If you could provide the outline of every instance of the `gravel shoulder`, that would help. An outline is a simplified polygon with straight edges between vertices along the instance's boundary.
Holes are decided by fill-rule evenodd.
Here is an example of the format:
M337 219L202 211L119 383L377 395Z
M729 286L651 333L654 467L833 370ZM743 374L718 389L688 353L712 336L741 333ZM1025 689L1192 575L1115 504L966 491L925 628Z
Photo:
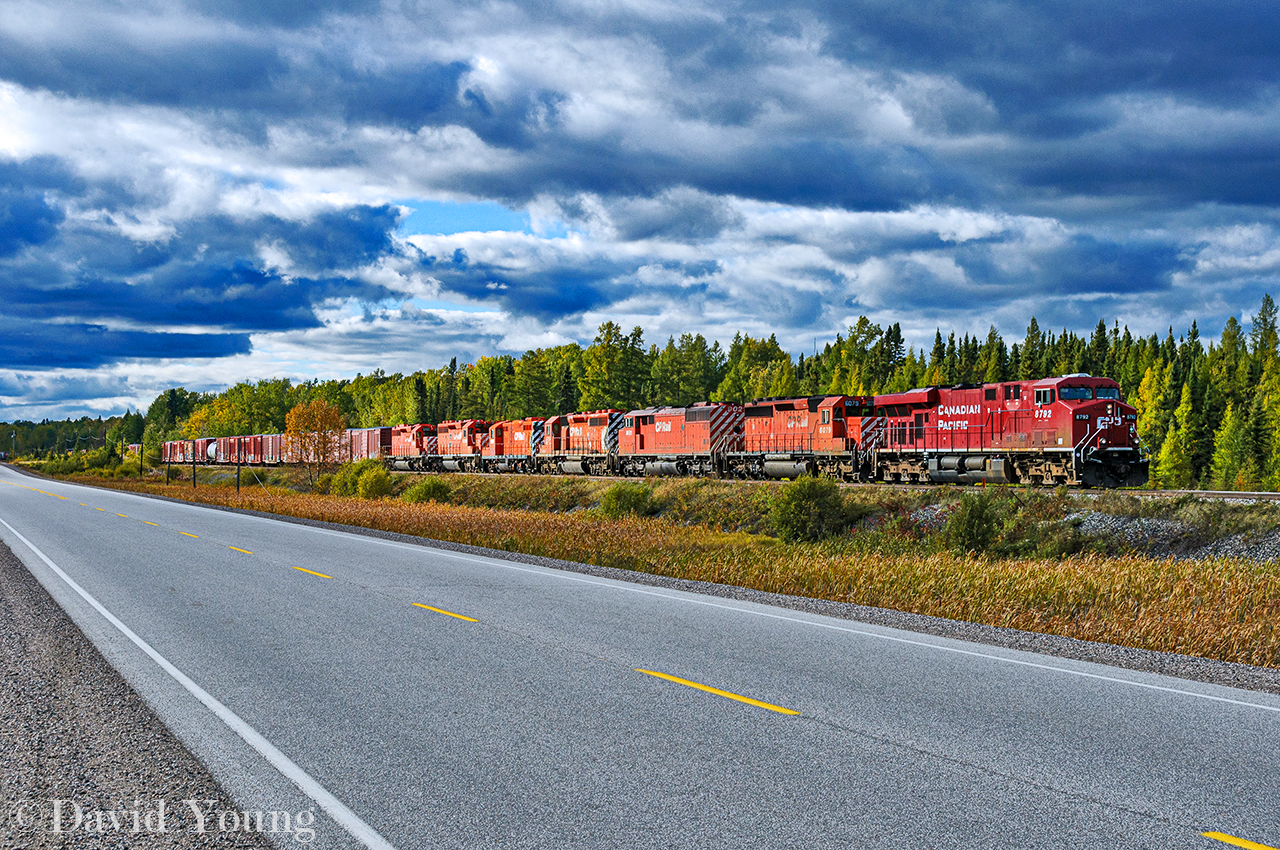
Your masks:
M219 811L234 811L237 807L202 765L179 742L82 633L8 547L0 544L0 741L0 848L264 848L272 846L261 834L219 830L214 822ZM212 814L202 835L186 800L196 800ZM164 833L157 831L159 800L165 801ZM54 801L58 799L59 820L55 823Z

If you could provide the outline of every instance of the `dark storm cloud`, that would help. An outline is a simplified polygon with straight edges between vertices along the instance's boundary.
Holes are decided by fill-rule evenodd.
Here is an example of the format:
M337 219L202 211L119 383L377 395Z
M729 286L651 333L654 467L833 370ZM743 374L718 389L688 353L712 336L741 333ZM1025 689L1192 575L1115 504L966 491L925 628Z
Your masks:
M621 299L633 291L635 287L621 278L634 272L637 265L601 260L580 263L521 268L471 260L464 249L459 248L447 256L424 256L420 263L445 289L477 300L497 302L518 315L531 316L544 321L552 321L600 307Z
M555 3L512 5L498 18L471 17L467 7L442 4L388 11L373 3L252 3L233 0L200 7L202 25L176 29L170 19L154 18L156 32L92 3L58 19L58 33L38 38L0 35L0 77L33 88L110 101L188 108L227 130L265 140L266 127L281 121L332 120L406 128L464 126L491 146L522 154L502 168L467 169L439 178L448 188L522 203L545 192L651 197L677 186L783 203L871 210L904 209L918 202L1019 205L1030 195L1089 194L1273 204L1280 189L1273 125L1192 153L1187 144L1151 149L1142 138L1108 137L1134 110L1159 109L1166 98L1214 109L1254 107L1274 96L1280 58L1270 34L1280 29L1280 7L1251 3L1168 4L949 2L923 6L882 1L719 4L706 14L583 8ZM466 79L471 63L404 53L412 34L481 37L526 31L570 39L626 39L651 46L662 58L669 88L654 91L667 122L694 121L747 134L730 153L638 149L625 131L586 138L567 129L561 117L566 104L590 94L596 80L563 80L556 87L517 78L499 94ZM868 85L897 98L931 140L882 139L856 115L816 110L802 89L830 68L804 65L781 45L811 37L821 32L820 54L869 72ZM1000 149L949 150L936 144L978 129L1005 137ZM357 149L328 150L333 162L361 160ZM932 75L935 85L916 92L910 75ZM782 133L768 115L787 116Z
M42 369L55 368L92 368L127 360L167 358L186 359L222 357L250 352L250 342L247 334L193 334L120 330L112 330L104 326L84 323L52 324L35 323L0 315L0 361L9 367Z
M267 215L244 219L214 214L184 222L168 240L141 243L101 224L70 221L45 198L56 191L74 200L95 196L96 188L68 178L57 161L0 164L0 318L5 326L0 361L10 366L92 367L123 359L161 357L208 358L248 352L248 333L319 327L315 306L330 298L353 298L374 303L393 296L386 288L363 282L350 273L399 253L391 235L400 217L396 208L360 206L322 212L300 222ZM266 244L290 260L289 272L264 267L257 250ZM171 331L185 326L222 332L184 333ZM166 327L166 332L147 332L148 324Z

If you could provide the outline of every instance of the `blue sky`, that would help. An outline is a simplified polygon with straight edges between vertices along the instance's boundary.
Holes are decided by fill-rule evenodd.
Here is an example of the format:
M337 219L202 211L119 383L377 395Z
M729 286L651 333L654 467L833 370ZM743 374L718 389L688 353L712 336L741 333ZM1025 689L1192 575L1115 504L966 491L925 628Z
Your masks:
M604 319L644 327L649 342L690 331L727 341L736 331L776 336L796 353L837 334L863 313L883 324L900 322L909 343L928 344L935 328L983 334L992 323L1012 342L1034 314L1043 326L1088 331L1102 318L1149 334L1195 321L1212 337L1229 315L1248 316L1280 276L1280 50L1275 41L1280 8L1252 2L1019 3L757 2L332 2L18 2L0 17L0 419L121 412L173 384L211 390L248 377L339 377L377 368L406 372L462 358L590 339Z

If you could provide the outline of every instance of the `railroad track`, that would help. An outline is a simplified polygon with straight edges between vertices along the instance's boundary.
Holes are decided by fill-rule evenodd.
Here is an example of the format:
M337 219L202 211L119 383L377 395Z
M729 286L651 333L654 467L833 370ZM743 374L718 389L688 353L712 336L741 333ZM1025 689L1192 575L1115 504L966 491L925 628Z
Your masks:
M1084 494L1094 494L1104 492L1119 492L1139 497L1172 498L1188 495L1200 498L1236 501L1280 501L1279 492L1183 490L1152 490L1117 488L1108 489L1075 487L1071 490ZM911 491L933 489L943 487L965 490L981 490L988 486L1020 486L1011 485L908 484L881 482L864 483L860 482L838 482L839 486L849 488L868 488ZM598 476L582 475L572 477L576 480L587 480L608 482L650 480L617 476ZM512 478L514 473L467 472L463 473L434 473L439 474L500 478ZM725 480L746 484L779 483L788 479L702 479L697 480ZM409 471L391 470L394 475L422 475L427 473ZM560 478L564 476L526 476L544 478Z

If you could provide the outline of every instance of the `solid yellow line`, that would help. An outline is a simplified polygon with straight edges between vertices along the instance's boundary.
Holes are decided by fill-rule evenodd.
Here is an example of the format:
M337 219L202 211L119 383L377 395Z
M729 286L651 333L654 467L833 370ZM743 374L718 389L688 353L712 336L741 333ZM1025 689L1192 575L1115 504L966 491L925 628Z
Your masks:
M636 672L640 672L649 675L726 698L763 708L775 712L790 715L799 715L800 712L743 696L666 674L658 672L636 668Z
M296 566L292 568L309 574L328 579L332 579L334 577L321 573L317 572L307 569Z
M454 613L441 609L418 603L410 603L418 607L459 619L470 622L478 622L477 619Z
M1243 848L1246 850L1277 850L1275 848L1248 840L1217 832L1204 832L1202 836L1235 846Z
M179 531L178 533L182 534L186 536L198 539L198 536L196 535L185 532Z
M246 550L236 547L232 546L228 546L229 549L251 555L254 554L250 551Z

